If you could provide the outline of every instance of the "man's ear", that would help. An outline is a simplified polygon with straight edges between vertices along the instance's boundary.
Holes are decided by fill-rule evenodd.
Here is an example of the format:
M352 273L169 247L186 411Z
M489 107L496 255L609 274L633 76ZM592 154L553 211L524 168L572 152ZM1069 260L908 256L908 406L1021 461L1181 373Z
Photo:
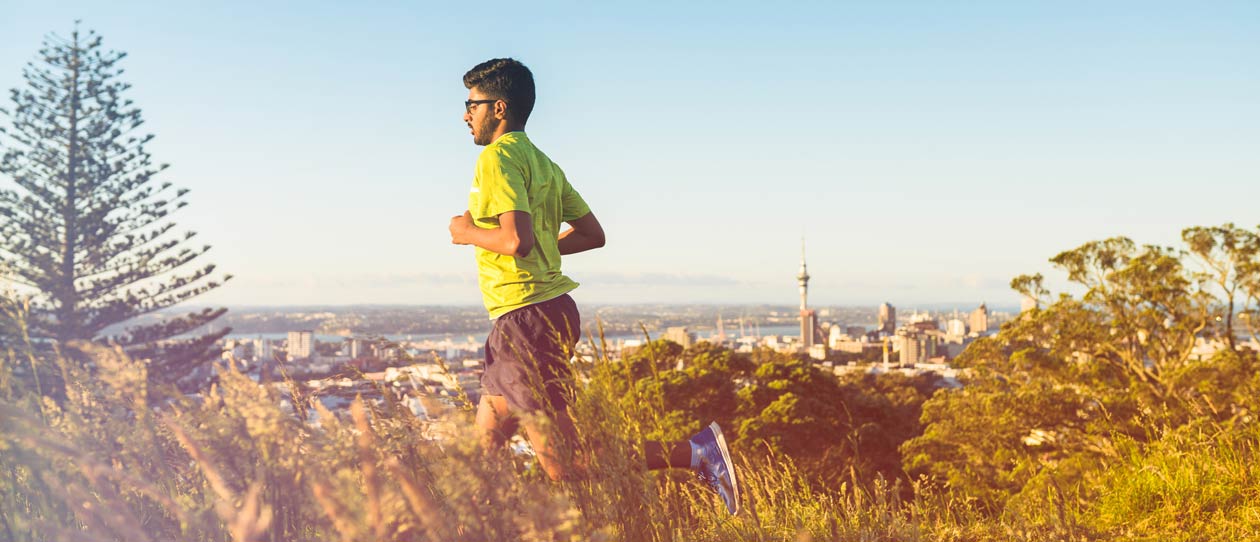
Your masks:
M506 103L502 100L498 100L493 104L494 110L494 115L495 119L500 120L505 120L507 115L506 111L507 107Z

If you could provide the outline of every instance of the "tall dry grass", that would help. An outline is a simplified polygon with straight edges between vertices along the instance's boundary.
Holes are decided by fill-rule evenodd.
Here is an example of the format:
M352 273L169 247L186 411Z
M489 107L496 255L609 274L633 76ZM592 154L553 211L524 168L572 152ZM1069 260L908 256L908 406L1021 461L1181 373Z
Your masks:
M1104 496L1095 507L1048 492L1043 515L988 517L947 489L923 480L913 483L912 498L903 499L900 483L850 481L840 488L822 488L802 474L788 457L735 449L743 499L741 514L729 517L716 495L681 471L651 472L644 469L642 443L666 414L648 400L626 407L617 384L622 365L600 357L584 368L572 409L579 435L569 453L586 475L552 483L529 456L480 449L471 431L443 441L425 440L428 428L389 391L379 404L357 399L347 412L331 412L291 383L287 388L257 384L231 366L223 367L218 384L202 397L191 398L148 388L145 365L107 347L79 343L45 359L28 349L11 348L0 364L0 541L300 541L599 540L644 541L907 541L1140 539L1169 522L1242 538L1256 528L1255 434L1167 443L1167 449L1134 450L1097 491ZM33 392L13 370L21 364L57 371L67 385L60 402ZM472 427L470 410L455 408L442 414L460 427ZM85 356L93 372L65 361L67 356ZM1235 527L1210 530L1222 516ZM314 423L303 422L293 412L311 412ZM1218 466L1186 466L1184 457Z

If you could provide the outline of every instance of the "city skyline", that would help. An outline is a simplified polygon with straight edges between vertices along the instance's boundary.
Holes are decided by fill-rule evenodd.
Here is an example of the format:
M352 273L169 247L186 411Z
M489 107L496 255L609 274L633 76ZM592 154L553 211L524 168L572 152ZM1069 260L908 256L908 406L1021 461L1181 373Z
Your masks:
M1181 227L1228 222L1254 226L1250 201L1260 194L1260 73L1252 61L1260 51L1260 6L1242 2L1196 7L1139 3L1014 5L994 2L955 6L728 4L720 12L701 5L638 4L634 8L540 5L491 38L477 34L465 8L388 6L368 9L330 4L220 4L176 7L160 3L18 2L0 24L0 90L20 87L22 65L34 59L45 34L68 35L76 18L102 35L107 48L124 51L128 95L143 111L155 161L173 165L157 179L193 190L175 221L215 247L205 258L237 278L193 303L225 306L474 305L479 299L471 251L449 245L445 222L462 210L476 152L461 121L462 73L475 63L496 56L516 56L535 70L540 98L528 131L589 201L608 231L609 247L565 260L565 272L583 284L574 295L583 303L793 304L798 237L809 237L811 305L868 306L890 301L903 311L934 304L1018 306L1020 297L1006 286L1016 274L1043 272L1056 292L1064 287L1047 259L1087 241L1127 234L1139 243L1176 245Z

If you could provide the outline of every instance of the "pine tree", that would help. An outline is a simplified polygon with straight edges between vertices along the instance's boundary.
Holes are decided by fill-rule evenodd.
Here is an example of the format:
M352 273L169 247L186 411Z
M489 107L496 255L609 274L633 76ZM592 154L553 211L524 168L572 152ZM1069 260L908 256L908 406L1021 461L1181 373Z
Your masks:
M7 278L30 289L32 297L31 331L36 337L58 341L86 340L115 342L137 358L148 360L150 381L188 385L196 372L205 375L213 344L229 331L225 329L190 339L181 337L217 319L227 309L207 309L147 325L134 324L134 318L172 307L221 285L211 277L215 265L195 263L211 246L190 246L196 232L176 233L170 215L187 204L184 198L188 191L154 179L168 164L154 164L143 146L154 137L136 133L143 123L140 110L122 96L131 86L119 80L124 53L102 49L101 38L91 30L81 37L77 25L69 40L51 34L45 39L37 61L29 62L23 71L26 86L11 90L12 111L0 110L11 122L11 128L0 127L0 179L9 178L13 184L0 190L0 263Z

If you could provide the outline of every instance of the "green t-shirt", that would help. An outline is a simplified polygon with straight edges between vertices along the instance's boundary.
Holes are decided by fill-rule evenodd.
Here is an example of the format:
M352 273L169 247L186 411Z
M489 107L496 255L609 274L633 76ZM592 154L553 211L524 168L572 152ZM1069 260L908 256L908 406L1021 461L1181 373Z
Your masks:
M536 242L528 257L520 258L499 254L477 247L475 251L481 291L491 318L495 318L512 310L555 298L576 288L578 284L561 273L561 257L558 247L558 235L562 223L581 218L590 212L588 205L568 182L562 170L532 143L524 132L516 131L505 134L486 147L478 157L468 207L475 225L486 229L499 227L498 215L510 211L522 211L530 213Z

